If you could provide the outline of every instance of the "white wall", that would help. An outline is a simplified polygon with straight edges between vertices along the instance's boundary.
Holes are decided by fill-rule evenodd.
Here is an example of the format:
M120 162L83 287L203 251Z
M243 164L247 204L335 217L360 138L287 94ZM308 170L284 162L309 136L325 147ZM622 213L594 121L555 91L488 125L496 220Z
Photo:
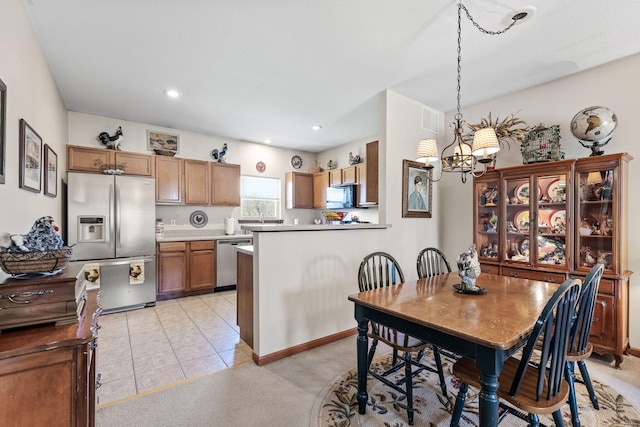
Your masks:
M469 123L477 123L490 112L502 118L513 113L531 125L542 123L548 126L559 123L561 130L561 145L568 158L587 157L591 152L580 145L570 131L570 122L574 115L585 107L596 105L607 106L616 113L619 123L611 141L604 148L605 153L629 152L635 159L630 162L629 181L631 185L628 190L629 204L629 269L635 272L630 281L630 343L632 347L640 348L640 289L637 285L640 279L640 239L634 237L640 236L640 222L636 220L640 207L640 199L637 184L640 180L640 148L638 144L637 127L640 114L640 79L637 74L640 69L640 54L629 57L560 79L483 103L462 108L462 114ZM450 259L454 259L464 248L459 242L472 242L472 197L470 184L462 185L458 178L452 176L441 184L443 197L440 211L443 215L443 232L447 237L443 242L443 248ZM497 168L523 164L518 144L498 153ZM454 112L447 113L447 122L452 121ZM464 101L464 83L461 90Z
M2 203L0 210L0 232L25 233L29 231L35 220L42 216L51 215L61 224L61 198L59 182L57 198L44 196L43 191L36 193L19 188L19 122L22 117L43 138L43 145L48 144L58 156L58 171L66 170L65 146L67 138L67 111L53 78L22 0L3 0L0 16L0 77L7 87L5 153L5 183L0 185L0 199Z

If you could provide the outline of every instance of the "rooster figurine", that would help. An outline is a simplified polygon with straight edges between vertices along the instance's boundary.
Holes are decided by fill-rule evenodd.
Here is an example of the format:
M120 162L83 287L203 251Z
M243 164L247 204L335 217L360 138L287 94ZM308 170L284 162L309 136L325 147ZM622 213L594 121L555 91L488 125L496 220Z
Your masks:
M39 252L50 251L60 249L63 245L62 239L58 233L59 229L54 220L51 216L45 216L36 220L30 231L25 235L17 234L10 235L10 244L6 239L6 235L3 235L1 247L5 249L9 252L30 252L34 251Z
M102 132L98 135L98 139L102 144L106 146L107 149L120 150L120 145L124 138L123 135L122 129L123 128L119 127L115 134L111 136L106 132Z
M458 273L461 278L461 282L460 287L462 292L477 293L482 293L486 292L483 288L476 286L475 283L481 272L480 264L479 262L475 244L473 244L467 251L459 255L457 259L457 263L459 271Z

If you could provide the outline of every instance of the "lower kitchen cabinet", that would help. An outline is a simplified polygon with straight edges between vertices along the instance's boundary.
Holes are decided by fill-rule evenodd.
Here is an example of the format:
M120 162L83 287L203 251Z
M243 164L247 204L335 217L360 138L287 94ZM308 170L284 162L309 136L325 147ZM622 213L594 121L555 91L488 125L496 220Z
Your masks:
M253 256L238 251L237 256L237 319L240 332L240 337L249 347L253 348L253 260Z
M88 291L85 305L77 323L55 326L49 324L14 330L4 330L0 336L0 418L3 426L95 426L96 386L96 362L97 332L99 328L97 320L100 313L97 298L97 291Z
M157 255L158 264L157 285L157 299L161 300L210 292L214 291L216 280L216 263L215 240L164 242L158 244Z

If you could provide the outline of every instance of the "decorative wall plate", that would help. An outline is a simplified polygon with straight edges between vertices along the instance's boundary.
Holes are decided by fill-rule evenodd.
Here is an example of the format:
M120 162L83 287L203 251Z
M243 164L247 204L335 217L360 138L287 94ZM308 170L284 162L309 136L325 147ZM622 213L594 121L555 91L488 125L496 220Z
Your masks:
M296 155L294 155L291 159L291 163L293 167L293 168L298 169L302 166L302 160L300 156Z
M256 163L256 170L261 173L265 171L266 170L266 166L264 162L260 161Z
M190 216L190 222L193 227L197 228L201 228L205 226L208 222L208 218L207 214L203 211L197 210L199 211L194 211Z

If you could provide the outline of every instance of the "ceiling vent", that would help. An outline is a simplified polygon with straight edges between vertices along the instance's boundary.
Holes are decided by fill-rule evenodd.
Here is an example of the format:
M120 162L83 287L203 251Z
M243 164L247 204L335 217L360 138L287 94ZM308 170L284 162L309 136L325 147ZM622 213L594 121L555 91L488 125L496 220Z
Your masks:
M430 131L436 134L439 133L440 113L436 111L423 107L422 110L422 125L423 129Z

